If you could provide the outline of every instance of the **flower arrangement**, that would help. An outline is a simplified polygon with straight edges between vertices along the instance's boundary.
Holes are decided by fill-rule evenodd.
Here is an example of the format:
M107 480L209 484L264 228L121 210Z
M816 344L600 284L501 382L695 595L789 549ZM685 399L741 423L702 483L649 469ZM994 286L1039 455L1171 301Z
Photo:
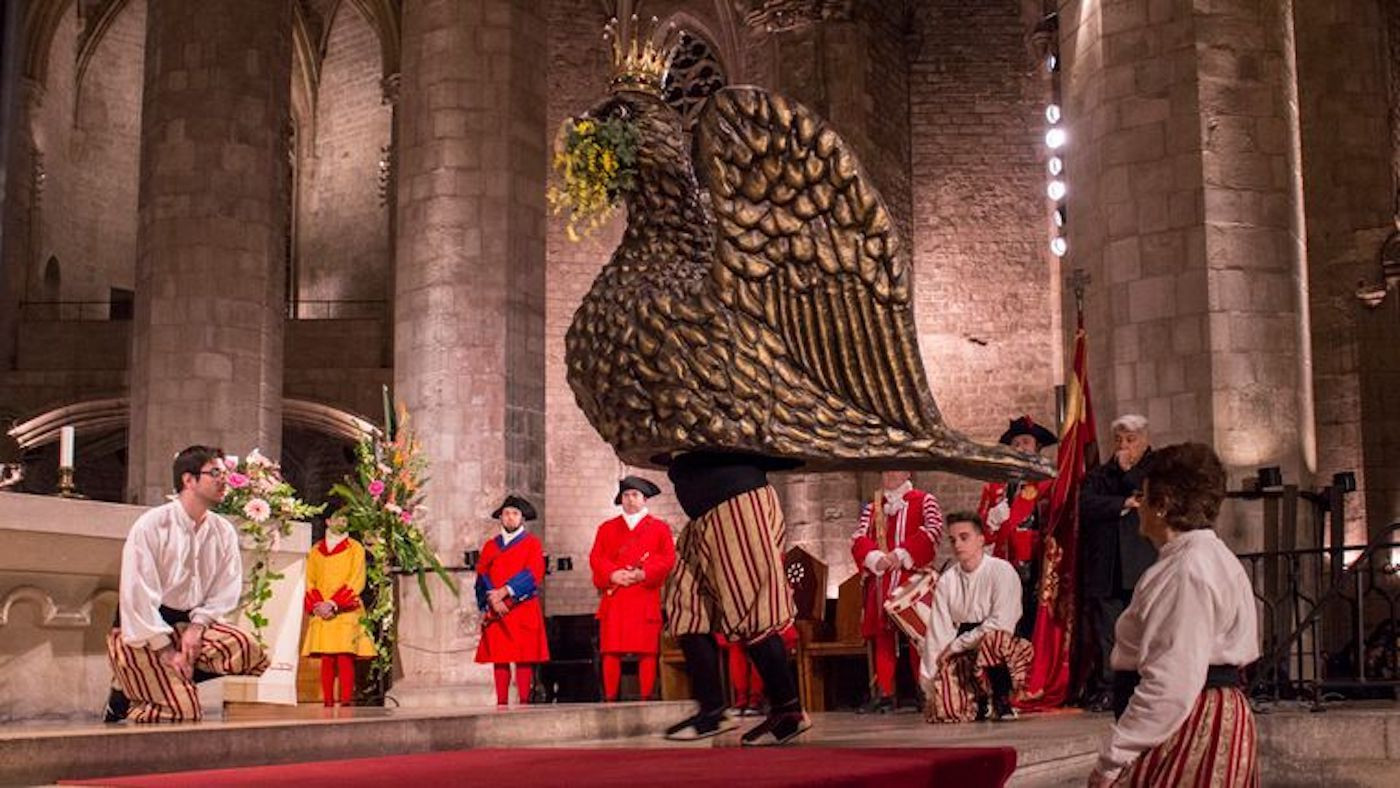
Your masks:
M242 604L259 643L265 646L262 633L268 622L261 610L272 595L272 584L284 576L271 568L269 559L271 550L279 537L289 535L292 522L309 518L322 512L326 507L309 505L298 498L295 489L282 478L281 467L255 449L241 460L233 457L224 458L227 487L225 497L215 509L218 513L234 517L241 533L250 538L255 559L247 574Z
M548 198L555 215L568 211L566 231L570 240L577 241L595 230L610 218L620 195L636 187L638 169L637 156L640 145L640 134L635 125L623 119L614 117L605 119L586 118L565 121L556 140L553 166L562 179L563 187L550 187Z
M392 578L396 572L413 573L430 608L433 602L426 576L430 570L456 595L459 589L430 547L418 526L428 509L422 504L427 462L421 453L420 444L407 425L408 413L400 404L396 418L387 418L389 439L366 437L356 445L356 474L331 488L331 493L343 503L331 519L364 545L371 559L366 562L366 602L360 622L376 644L376 655L371 665L371 685L382 688L392 668L396 629L396 614Z

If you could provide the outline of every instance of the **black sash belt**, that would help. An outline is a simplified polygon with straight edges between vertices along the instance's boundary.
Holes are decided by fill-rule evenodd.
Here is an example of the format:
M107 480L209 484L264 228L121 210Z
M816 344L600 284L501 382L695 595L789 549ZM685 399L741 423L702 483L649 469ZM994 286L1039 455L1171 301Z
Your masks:
M974 630L978 627L982 625L983 622L966 622L958 625L958 629L957 634L960 636L966 633Z
M186 624L190 623L190 611L186 610L180 610L161 605L159 608L159 613L163 621L172 627L178 624ZM121 624L120 606L114 613L113 628L119 628Z
M1119 718L1127 708L1134 691L1140 680L1140 674L1135 671L1115 671L1113 691L1113 707L1115 719ZM1208 669L1203 689L1235 687L1242 687L1242 669L1232 665L1210 665Z

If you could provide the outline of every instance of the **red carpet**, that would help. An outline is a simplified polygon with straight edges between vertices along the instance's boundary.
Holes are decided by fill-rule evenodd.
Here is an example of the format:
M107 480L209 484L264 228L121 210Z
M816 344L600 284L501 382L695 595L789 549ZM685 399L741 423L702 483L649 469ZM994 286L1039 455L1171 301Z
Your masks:
M145 775L64 783L121 786L293 786L297 788L389 785L414 786L482 785L493 786L567 786L574 788L657 784L665 788L731 783L736 786L860 786L880 784L891 786L1002 786L1015 769L1016 754L1013 748L929 748L919 749L819 748L792 747L771 749L713 748L595 749L476 749L385 757Z

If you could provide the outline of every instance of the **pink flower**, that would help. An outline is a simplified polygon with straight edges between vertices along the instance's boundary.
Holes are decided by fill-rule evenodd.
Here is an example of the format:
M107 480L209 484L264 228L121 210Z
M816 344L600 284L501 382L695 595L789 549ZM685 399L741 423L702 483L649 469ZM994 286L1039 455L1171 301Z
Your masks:
M237 458L230 456L224 458L224 465L226 469L231 471L237 469Z
M254 521L260 523L268 519L271 513L269 504L264 500L260 498L253 498L246 503L243 509L245 516Z
M400 515L400 520L406 524L411 523L413 519L413 512L405 510Z
M248 476L237 472L230 472L227 477L228 485L235 489L240 489L247 486L249 482Z
M372 497L377 498L384 493L386 486L383 481L376 479L371 481L367 488L369 493Z

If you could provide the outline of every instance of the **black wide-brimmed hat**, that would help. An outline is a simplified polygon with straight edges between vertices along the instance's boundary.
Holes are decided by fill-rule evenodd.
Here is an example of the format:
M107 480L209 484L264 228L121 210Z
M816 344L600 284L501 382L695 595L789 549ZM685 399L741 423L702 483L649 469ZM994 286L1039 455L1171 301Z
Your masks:
M661 490L657 485L642 477L630 475L620 480L618 492L614 500L614 505L620 505L622 493L628 490L636 490L642 493L644 497L650 498L660 494Z
M1037 448L1043 448L1054 444L1058 442L1056 435L1046 428L1034 422L1028 414L1019 418L1011 420L1008 428L1001 436L999 440L1001 444L1009 445L1014 437L1021 435L1029 435L1035 438L1037 442Z
M502 513L505 508L515 508L521 512L524 521L531 521L537 519L537 513L534 507L525 499L510 493L491 515L492 519L500 519Z

